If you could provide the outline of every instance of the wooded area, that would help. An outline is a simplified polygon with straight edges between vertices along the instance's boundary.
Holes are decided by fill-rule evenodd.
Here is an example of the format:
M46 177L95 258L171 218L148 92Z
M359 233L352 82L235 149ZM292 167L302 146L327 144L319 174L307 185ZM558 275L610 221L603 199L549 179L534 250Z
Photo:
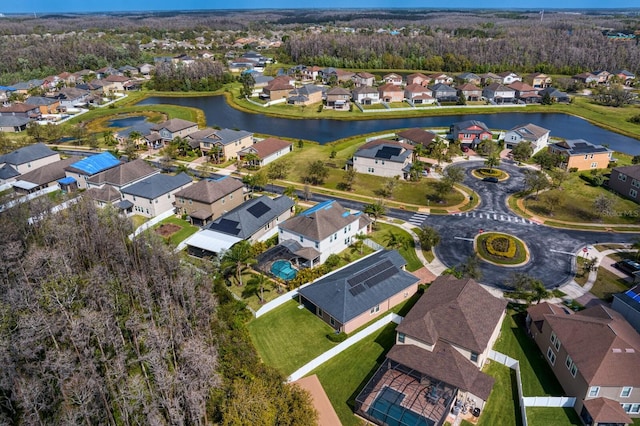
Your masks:
M56 215L47 214L50 204L47 200L6 210L0 218L0 309L0 424L205 424L215 422L226 424L312 424L315 418L308 395L298 388L284 383L284 377L260 362L244 328L243 306L225 294L224 284L218 284L219 304L213 284L216 270L205 272L185 263L153 234L144 234L131 241L126 236L133 230L130 221L109 209L97 210L91 202L81 202ZM35 214L41 218L32 225L28 224L27 217Z

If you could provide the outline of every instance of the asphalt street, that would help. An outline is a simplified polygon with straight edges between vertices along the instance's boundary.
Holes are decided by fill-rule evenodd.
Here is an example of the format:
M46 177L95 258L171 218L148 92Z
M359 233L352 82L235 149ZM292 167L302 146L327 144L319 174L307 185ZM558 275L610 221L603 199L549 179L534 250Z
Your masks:
M568 281L573 277L575 269L575 254L596 243L629 243L640 236L640 234L584 231L553 228L537 224L518 216L508 209L506 202L508 196L524 188L524 169L504 161L499 168L509 174L509 179L498 183L485 182L472 176L470 170L483 166L483 161L469 161L456 164L464 168L466 172L464 184L478 193L481 199L480 205L474 211L447 215L429 215L397 209L387 209L387 216L409 222L417 227L425 224L438 230L441 236L441 242L435 249L436 255L446 266L451 267L463 264L468 257L474 255L473 238L478 235L479 230L504 232L515 236L524 241L530 252L530 259L527 264L516 267L503 267L480 261L482 276L480 282L502 288L508 288L508 283L515 272L524 273L539 279L550 289L554 288ZM319 202L329 199L336 199L347 208L361 210L364 205L360 202L314 194L310 200Z

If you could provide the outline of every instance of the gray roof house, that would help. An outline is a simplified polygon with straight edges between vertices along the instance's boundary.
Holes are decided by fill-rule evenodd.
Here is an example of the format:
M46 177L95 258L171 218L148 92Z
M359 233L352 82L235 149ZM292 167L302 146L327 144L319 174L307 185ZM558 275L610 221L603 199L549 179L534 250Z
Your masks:
M5 132L20 132L26 130L28 123L32 121L29 118L16 116L0 116L0 131Z
M613 299L611 308L620 313L639 334L640 332L640 284L622 293L613 294Z
M34 169L60 160L59 154L42 143L37 143L31 145L25 146L6 154L0 156L0 166L7 164L12 166L20 173L25 173Z
M382 139L378 139L366 143L357 150L351 160L347 161L347 166L351 167L359 173L366 173L384 177L407 176L410 168L413 150L413 146L408 143Z
M13 185L16 191L24 193L29 193L51 186L55 185L58 180L65 178L65 168L80 159L77 157L69 157L69 158L50 163L24 174L17 178Z
M433 97L437 99L440 102L454 102L458 100L457 90L449 85L442 83L437 83L429 87L433 93Z
M174 194L192 183L191 177L185 173L181 173L177 175L155 174L150 176L142 180L122 188L120 191L123 196L123 201L129 201L135 212L147 217L154 217L174 208Z
M299 299L300 303L335 329L343 332L349 333L386 312L415 293L420 279L405 270L406 260L396 251L381 250L372 254L320 278L312 283L299 289Z
M229 248L234 244L243 240L247 240L251 242L264 241L277 233L278 224L289 218L293 213L295 203L290 197L282 196L273 199L267 196L261 196L249 200L219 217L210 223L202 230L193 235L186 241L189 251L196 255L204 255L210 253L219 253Z
M88 188L97 187L101 187L105 185L109 185L119 189L123 187L134 183L152 175L160 173L160 171L150 165L145 161L141 159L137 159L129 162L120 164L116 167L105 170L92 176L87 180L88 184Z

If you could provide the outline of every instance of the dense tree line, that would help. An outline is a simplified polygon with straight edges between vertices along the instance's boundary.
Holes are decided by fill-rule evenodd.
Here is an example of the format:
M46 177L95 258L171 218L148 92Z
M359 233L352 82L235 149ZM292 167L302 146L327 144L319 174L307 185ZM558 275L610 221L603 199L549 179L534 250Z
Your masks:
M197 60L189 65L175 65L171 63L162 63L157 65L154 76L149 84L150 89L165 91L211 91L219 89L226 83L234 81L233 76L226 71L221 63L209 60Z
M99 211L89 203L82 202L56 215L49 215L50 202L46 198L1 213L0 222L0 345L0 424L205 424L215 422L226 424L266 424L249 416L249 410L260 410L252 401L260 401L274 418L313 418L307 394L284 383L281 376L260 363L248 337L234 331L244 326L235 315L243 306L219 305L212 287L211 275L184 264L159 240L150 235L141 235L131 242L127 236L133 229L129 220L108 209ZM27 216L39 217L32 226L27 220Z

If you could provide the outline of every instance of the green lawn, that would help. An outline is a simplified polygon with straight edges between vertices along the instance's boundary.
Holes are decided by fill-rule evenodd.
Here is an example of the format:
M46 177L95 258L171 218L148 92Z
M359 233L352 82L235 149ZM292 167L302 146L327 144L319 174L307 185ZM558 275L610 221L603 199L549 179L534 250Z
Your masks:
M376 226L376 230L370 234L370 239L388 248L392 248L390 244L389 232L395 234L398 239L407 243L396 249L399 251L399 252L407 262L407 270L412 272L424 267L420 260L419 260L415 251L415 244L410 234L403 229L389 224L379 223Z
M150 219L146 217L141 215L133 215L129 217L132 222L134 229L136 229L143 224L149 220Z
M364 339L322 365L311 373L317 375L341 421L344 426L362 426L362 421L353 414L355 398L375 372L379 366L384 360L386 352L395 344L395 324L391 323Z
M527 408L527 418L529 426L561 426L580 425L582 424L577 414L573 408L558 408L536 407Z
M275 367L287 376L324 352L336 345L328 340L326 335L333 332L332 328L306 309L299 309L297 303L293 300L259 318L253 320L247 325L254 345L263 361L267 364Z
M523 392L525 396L560 396L564 394L562 388L555 378L545 359L535 343L526 333L524 321L526 313L519 313L509 310L503 322L500 336L494 347L495 350L518 360L520 364Z
M612 300L613 294L623 292L630 288L632 284L627 282L622 278L609 271L604 268L598 268L597 278L590 292L595 296L605 301L609 302Z
M484 372L493 377L495 381L493 388L486 405L479 418L478 426L511 425L521 426L522 422L519 410L516 380L514 371L507 367L496 362L492 362L485 368Z
M179 226L181 228L179 230L169 236L163 237L166 242L177 246L181 242L198 231L198 227L193 225L187 221L173 216L164 220L151 229L156 230L164 224L171 224Z

